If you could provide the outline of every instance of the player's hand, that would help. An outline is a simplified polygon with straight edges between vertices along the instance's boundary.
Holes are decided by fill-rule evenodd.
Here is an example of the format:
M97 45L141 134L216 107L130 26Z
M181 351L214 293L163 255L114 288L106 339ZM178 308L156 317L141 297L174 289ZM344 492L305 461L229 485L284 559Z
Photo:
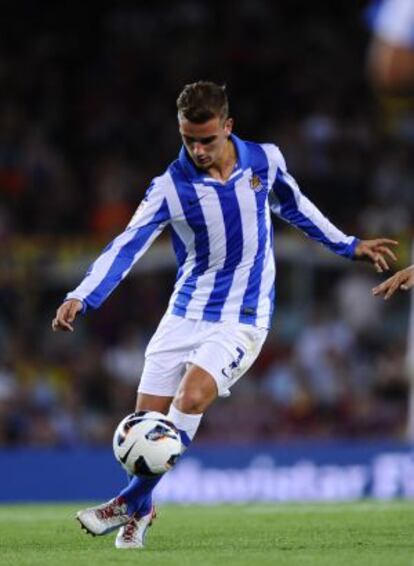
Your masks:
M71 299L64 302L58 309L55 317L52 322L52 327L53 331L61 330L73 332L74 330L72 323L74 322L76 316L83 308L82 301L75 299Z
M406 291L414 287L414 265L413 265L403 270L399 271L378 286L374 287L372 291L375 296L383 295L385 300L389 299L398 289L404 290Z
M372 262L377 272L381 273L390 269L388 263L390 259L394 260L398 259L390 247L391 246L399 245L397 241L385 238L378 238L380 239L368 240L361 240L355 248L354 259Z

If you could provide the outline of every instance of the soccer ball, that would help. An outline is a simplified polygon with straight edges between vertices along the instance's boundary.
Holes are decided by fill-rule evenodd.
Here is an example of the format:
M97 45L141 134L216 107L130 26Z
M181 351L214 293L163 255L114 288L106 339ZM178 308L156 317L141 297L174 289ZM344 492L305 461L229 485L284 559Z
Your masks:
M182 446L179 432L172 422L168 420L164 414L153 411L141 411L128 415L120 422L115 431L113 439L113 449L115 457L127 472L132 475L154 476L163 474L174 466L182 452Z

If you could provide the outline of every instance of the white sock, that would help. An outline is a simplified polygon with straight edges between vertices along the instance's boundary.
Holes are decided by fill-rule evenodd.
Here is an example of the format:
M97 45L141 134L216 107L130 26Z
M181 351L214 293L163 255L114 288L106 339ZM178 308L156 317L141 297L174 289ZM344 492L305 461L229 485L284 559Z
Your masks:
M182 434L182 440L186 448L190 444L194 437L200 424L203 414L187 414L182 412L175 407L172 402L168 413L167 418L172 421L175 426L181 431L179 432L185 433L184 438ZM187 438L186 440L185 435Z

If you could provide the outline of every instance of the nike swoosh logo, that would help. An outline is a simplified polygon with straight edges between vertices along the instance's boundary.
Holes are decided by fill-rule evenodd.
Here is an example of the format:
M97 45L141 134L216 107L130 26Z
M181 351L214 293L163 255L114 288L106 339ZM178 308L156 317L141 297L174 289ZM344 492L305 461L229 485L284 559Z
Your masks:
M120 463L121 461L124 465L125 464L129 455L136 443L133 443L129 449L128 450L123 457L120 457Z
M222 373L227 379L231 379L232 376L227 374L227 370L226 369L222 369Z
M205 194L196 199L188 200L188 205L192 206L198 203L208 195Z

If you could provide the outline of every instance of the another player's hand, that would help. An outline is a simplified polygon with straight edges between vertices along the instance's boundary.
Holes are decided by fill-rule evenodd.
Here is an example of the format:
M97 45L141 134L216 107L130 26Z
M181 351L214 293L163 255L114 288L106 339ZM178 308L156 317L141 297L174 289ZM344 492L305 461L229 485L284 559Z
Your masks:
M391 277L379 285L375 287L372 291L375 296L379 295L383 295L385 300L389 299L398 289L408 290L414 287L414 265L413 265L405 269L397 272Z
M355 248L354 259L362 260L371 262L374 266L377 272L381 273L390 269L388 263L389 259L395 260L398 259L390 247L391 246L399 245L397 241L385 238L378 238L380 239L368 240L361 240Z
M71 299L64 302L58 309L55 317L52 322L52 327L53 331L61 330L73 332L74 329L72 324L76 316L83 308L82 301L75 299Z

